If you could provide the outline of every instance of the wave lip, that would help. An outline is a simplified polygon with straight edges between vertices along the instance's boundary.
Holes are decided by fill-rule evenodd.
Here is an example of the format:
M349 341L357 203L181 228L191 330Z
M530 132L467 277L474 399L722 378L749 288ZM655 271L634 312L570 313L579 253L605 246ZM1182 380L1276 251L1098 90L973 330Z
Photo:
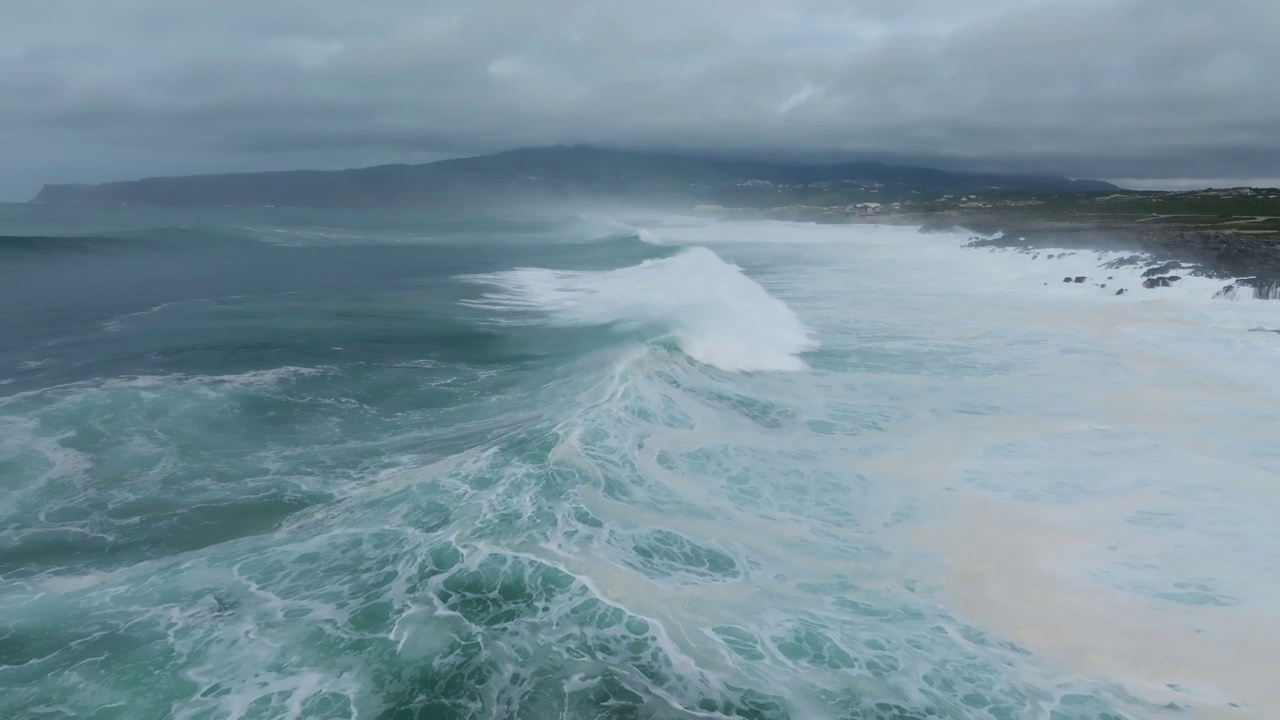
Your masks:
M646 261L634 266L599 272L527 268L476 276L469 279L500 288L466 304L492 310L541 312L539 321L562 326L618 325L635 328L657 327L659 333L676 338L682 350L697 361L728 371L794 371L808 368L799 355L819 347L811 332L785 303L774 297L753 280L706 248L692 247L672 257Z

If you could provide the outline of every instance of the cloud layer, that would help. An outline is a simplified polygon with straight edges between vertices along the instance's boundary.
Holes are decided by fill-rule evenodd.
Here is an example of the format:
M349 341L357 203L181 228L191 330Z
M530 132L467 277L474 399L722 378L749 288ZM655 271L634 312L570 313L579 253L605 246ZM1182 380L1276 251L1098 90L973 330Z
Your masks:
M1280 173L1280 4L1264 0L731 0L612 2L492 0L466 4L395 0L355 4L346 0L112 0L12 0L1 13L0 40L0 198L29 195L44 181L97 181L149 174L353 165L409 161L561 142L802 156L826 151L973 169L1053 171L1076 176L1139 178L1277 177Z

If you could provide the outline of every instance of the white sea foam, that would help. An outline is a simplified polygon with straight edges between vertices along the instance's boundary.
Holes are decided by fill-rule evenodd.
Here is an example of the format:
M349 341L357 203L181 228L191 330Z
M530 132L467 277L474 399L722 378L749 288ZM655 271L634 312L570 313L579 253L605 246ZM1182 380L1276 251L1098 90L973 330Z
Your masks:
M323 374L327 369L286 366L277 368L222 375L195 375L181 374L124 376L102 380L74 382L0 397L0 408L42 396L73 396L100 391L133 390L143 390L170 387L202 387L211 388L256 387L275 384L285 380Z
M810 331L783 302L770 295L761 286L708 249L694 247L669 258L646 261L638 265L611 271L593 272L529 268L473 277L476 281L500 287L472 305L494 310L536 312L542 321L568 326L618 325L632 329L650 329L676 337L684 351L699 361L729 371L800 370L806 366L799 356L818 347Z
M675 623L704 628L732 615L726 654L733 668L797 700L805 695L793 675L742 658L794 652L777 644L803 624L787 611L878 586L941 603L963 622L1034 652L1008 656L996 682L1065 688L1066 678L1034 680L1045 666L1122 688L1136 718L1173 716L1162 706L1187 708L1198 717L1268 717L1280 708L1280 698L1267 678L1279 649L1280 565L1274 560L1280 537L1269 519L1280 506L1280 460L1272 436L1280 421L1280 386L1275 382L1280 340L1250 329L1275 326L1275 304L1213 298L1226 282L1175 269L1161 274L1182 276L1168 287L1143 288L1152 260L1106 268L1129 252L966 248L968 232L921 234L914 228L861 226L707 223L704 228L654 229L662 237L716 245L719 254L771 272L761 281L821 337L823 348L808 359L818 372L769 375L735 383L649 358L630 358L600 407L575 419L556 458L626 482L578 498L605 526L596 530L569 522L551 545L606 588L626 577L628 608L665 607ZM666 528L705 550L724 548L749 573L720 575L689 585L671 581L663 568L627 556L628 543L651 527ZM896 615L864 631L906 664L934 637ZM832 656L859 643L856 617L834 615L816 622ZM936 669L953 661L941 643L918 659ZM935 620L957 638L971 638L976 628ZM770 598L756 605L744 585ZM1066 691L1036 701L1051 707Z
M1280 696L1268 686L1264 670L1280 650L1272 630L1279 626L1280 568L1274 560L1280 539L1268 517L1280 504L1273 428L1280 426L1280 386L1276 381L1280 341L1250 328L1275 325L1277 307L1269 302L1213 299L1226 282L1175 269L1157 274L1182 276L1168 287L1143 288L1151 260L1109 269L1106 264L1130 253L1045 249L1027 251L962 247L968 238L958 232L919 236L912 228L847 227L846 245L810 249L828 261L805 264L805 276L791 275L782 296L815 328L834 357L824 366L842 371L837 383L811 395L810 406L828 421L832 397L918 408L914 418L882 425L892 439L887 448L870 441L849 441L880 496L890 487L909 489L928 523L905 521L906 536L881 535L891 553L903 554L930 547L946 559L951 571L933 578L965 617L1086 675L1126 684L1130 692L1159 703L1184 701L1208 717L1214 693L1267 716L1280 709ZM884 373L876 384L853 385L864 366ZM929 576L923 565L908 564L910 574ZM1212 694L1170 688L1214 687Z

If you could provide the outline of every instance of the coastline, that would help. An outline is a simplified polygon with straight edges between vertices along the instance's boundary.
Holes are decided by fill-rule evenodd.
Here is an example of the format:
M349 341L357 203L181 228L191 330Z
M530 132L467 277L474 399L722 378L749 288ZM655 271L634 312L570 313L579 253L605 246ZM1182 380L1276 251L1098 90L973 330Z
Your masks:
M1143 262L1180 272L1224 280L1223 292L1249 288L1258 299L1280 299L1280 232L1239 228L1198 228L1190 224L1148 224L1132 221L1098 218L1064 220L1030 215L1009 216L991 213L973 213L952 211L854 216L818 208L801 207L766 210L726 208L726 216L736 219L767 219L834 224L872 224L918 226L921 232L939 232L960 229L974 234L972 246L1033 250L1047 248L1082 250L1127 251L1147 256Z
M1161 226L1139 226L1135 223L1092 221L1069 222L1053 220L1020 219L1015 221L956 214L940 214L921 225L923 231L944 227L961 227L983 235L992 236L1003 233L1000 238L988 243L1012 247L1034 248L1051 244L1072 249L1130 250L1150 254L1155 261L1193 263L1200 265L1200 274L1226 279L1250 277L1273 281L1280 280L1280 234L1242 230L1200 229L1183 225Z

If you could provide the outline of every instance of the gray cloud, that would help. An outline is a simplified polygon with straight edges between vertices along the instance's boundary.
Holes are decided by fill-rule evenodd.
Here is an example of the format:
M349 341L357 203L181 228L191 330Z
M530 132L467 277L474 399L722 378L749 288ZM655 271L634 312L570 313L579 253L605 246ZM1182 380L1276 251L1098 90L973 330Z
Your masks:
M10 0L0 17L0 197L25 198L44 181L94 181L158 174L411 162L537 144L573 142L782 155L826 152L976 169L1052 171L1079 176L1135 179L1280 176L1279 4L1264 0L767 0L652 0L648 3L494 0L462 5L403 0L357 3L340 0L192 0Z

